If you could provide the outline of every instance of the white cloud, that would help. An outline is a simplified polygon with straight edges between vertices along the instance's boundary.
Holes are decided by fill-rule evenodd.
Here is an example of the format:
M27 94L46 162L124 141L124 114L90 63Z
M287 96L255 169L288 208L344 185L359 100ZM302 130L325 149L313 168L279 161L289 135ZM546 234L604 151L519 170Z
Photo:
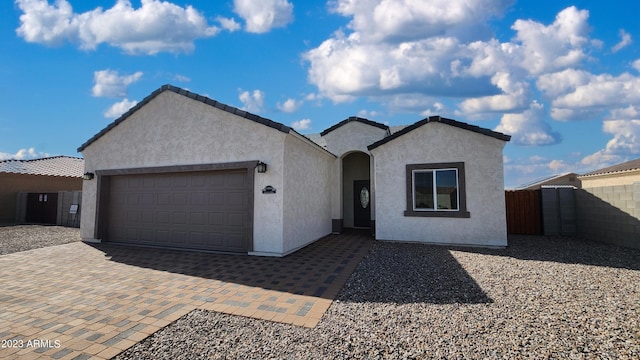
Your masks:
M188 77L180 74L177 74L173 77L175 81L182 82L190 82L191 80L192 79Z
M143 73L139 72L129 75L120 75L117 71L106 69L108 70L94 71L94 85L92 89L92 95L96 97L123 97L127 96L127 87L131 84L137 81L142 77Z
M603 124L603 132L615 135L607 144L605 150L610 153L630 155L630 154L635 155L640 154L640 120L606 120Z
M640 153L640 120L636 119L625 119L623 120L606 120L603 124L603 132L612 134L613 138L607 142L605 148L598 151L583 158L581 164L588 166L591 170L606 167L633 158L637 158Z
M592 118L596 115L608 110L627 107L631 104L640 104L640 77L625 73L615 76L609 74L595 75L584 72L572 72L580 75L571 79L566 74L570 71L566 71L561 73L551 74L541 77L538 86L548 96L553 99L551 103L552 107L551 113L553 118L559 120L571 120Z
M32 147L28 148L24 148L20 149L15 153L10 153L0 152L0 160L21 160L37 158L47 157L51 156L47 153L43 152L38 152Z
M638 59L632 62L632 67L639 72L640 72L640 59Z
M619 51L623 48L631 44L632 43L632 39L631 35L627 33L624 29L619 29L619 34L621 39L619 43L612 47L611 51L615 53Z
M283 103L277 103L277 108L281 111L287 113L291 113L296 111L302 106L303 102L304 101L296 101L295 99L289 98Z
M349 24L350 34L339 30L317 47L305 53L304 57L309 63L308 77L311 83L317 86L320 95L336 102L349 102L360 96L379 98L397 96L427 99L433 97L447 97L458 99L460 110L455 113L474 118L483 118L483 114L499 112L513 113L525 110L534 99L530 88L532 79L549 71L559 71L579 64L588 57L585 49L595 43L589 37L588 12L571 7L560 12L552 24L546 25L530 20L517 20L512 28L517 33L512 41L503 43L478 30L487 24L489 19L501 15L512 1L488 0L472 2L461 0L421 2L402 0L372 1L367 0L338 0L332 3L332 11L352 18ZM429 101L412 108L429 108Z
M549 125L543 121L544 112L543 105L533 101L529 109L519 114L506 114L502 116L500 123L495 130L512 136L511 142L519 145L530 146L551 145L560 142L561 138L560 134L553 131Z
M349 27L363 36L367 41L376 42L390 40L397 41L416 40L440 35L446 32L462 28L466 29L473 28L493 17L500 16L513 1L509 0L489 0L467 1L436 0L426 1L396 0L377 1L363 0L338 0L330 2L333 11L347 17L352 17Z
M511 28L517 32L516 39L522 48L521 66L532 74L539 74L577 65L583 60L587 58L584 48L590 44L588 34L590 29L588 23L589 12L585 10L579 10L572 5L558 13L553 24L546 26L532 20L517 20Z
M220 16L216 18L216 19L224 29L230 32L233 32L241 29L241 25L235 21L235 19L231 18L225 18Z
M358 110L357 116L361 118L372 119L382 115L379 112L375 111L371 111L363 109L359 111Z
M107 110L103 114L105 118L109 118L114 119L119 117L130 109L138 103L137 101L133 100L123 99L123 100L114 104Z
M182 7L166 1L152 0L141 0L141 8L134 9L129 0L117 0L114 6L106 10L100 7L80 14L74 13L71 4L66 0L57 0L53 6L45 0L16 0L17 5L23 13L20 17L20 25L16 32L27 41L52 46L57 46L67 42L79 45L81 49L92 50L104 43L123 49L128 54L154 54L160 52L190 52L195 48L194 40L213 36L220 31L217 27L208 25L206 18L191 6Z
M295 130L300 131L305 130L309 130L311 127L311 122L313 122L309 119L305 118L298 121L294 121L292 124L292 126Z
M246 31L254 33L265 33L274 28L283 27L293 21L293 5L286 0L234 0L234 12L246 21Z
M260 90L255 90L252 92L246 91L240 92L239 98L243 105L242 109L250 112L255 113L262 111L264 103L264 98L265 94Z
M530 98L529 86L527 82L514 80L510 73L498 72L492 78L492 83L502 90L503 94L468 99L461 102L460 107L463 114L473 114L491 112L504 112L513 111L517 109L525 109Z

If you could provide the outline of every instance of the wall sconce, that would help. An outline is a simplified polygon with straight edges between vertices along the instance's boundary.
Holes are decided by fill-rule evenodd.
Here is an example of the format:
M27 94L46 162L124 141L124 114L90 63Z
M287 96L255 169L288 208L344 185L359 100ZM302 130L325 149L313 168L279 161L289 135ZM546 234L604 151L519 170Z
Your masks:
M94 179L95 174L91 172L87 172L83 174L83 180L90 180Z
M261 161L259 161L256 166L258 174L259 173L265 173L267 170L267 164Z

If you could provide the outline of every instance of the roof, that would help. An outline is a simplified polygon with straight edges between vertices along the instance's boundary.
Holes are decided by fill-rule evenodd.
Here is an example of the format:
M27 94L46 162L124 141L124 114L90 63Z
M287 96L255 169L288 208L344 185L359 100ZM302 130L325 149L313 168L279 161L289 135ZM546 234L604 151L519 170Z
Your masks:
M8 160L0 161L0 173L10 173L32 175L68 177L82 177L84 170L84 159L80 158L64 156L51 157L27 160Z
M523 190L535 187L548 186L562 186L560 185L545 185L550 182L561 179L564 177L568 177L569 178L573 176L577 178L578 174L571 172L564 172L566 173L557 174L550 176L545 177L534 181L530 183L524 184L516 188L518 190ZM567 185L568 186L574 186L572 185Z
M358 122L372 126L377 127L384 130L389 131L389 126L376 122L367 119L354 116L352 116L340 122L321 132L319 136L324 136L330 132L335 130L340 127L345 125L351 122Z
M288 134L292 129L285 125L259 116L245 111L232 106L227 105L211 99L207 97L193 93L175 86L166 84L153 92L117 119L111 123L105 128L99 132L78 148L78 152L82 152L87 147L129 117L139 109L144 106L164 91L171 91L219 109L275 129Z
M635 170L640 170L640 158L633 160L622 163L590 172L585 174L581 175L581 177L593 176L600 175L624 172Z
M474 132L504 141L510 141L511 136L484 128L450 119L439 117L441 116L431 116L406 127L368 146L369 151L373 149L397 138L422 126L428 123L436 122L445 124Z

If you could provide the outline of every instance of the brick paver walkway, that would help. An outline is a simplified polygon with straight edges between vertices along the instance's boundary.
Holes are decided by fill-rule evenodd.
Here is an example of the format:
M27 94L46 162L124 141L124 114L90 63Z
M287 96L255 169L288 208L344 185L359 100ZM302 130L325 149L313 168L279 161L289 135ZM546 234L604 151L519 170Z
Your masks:
M354 232L330 236L284 258L270 258L177 251L98 244L73 243L0 256L0 358L42 358L65 359L111 358L192 310L197 308L309 327L316 325L356 266L367 252L372 242L366 234Z

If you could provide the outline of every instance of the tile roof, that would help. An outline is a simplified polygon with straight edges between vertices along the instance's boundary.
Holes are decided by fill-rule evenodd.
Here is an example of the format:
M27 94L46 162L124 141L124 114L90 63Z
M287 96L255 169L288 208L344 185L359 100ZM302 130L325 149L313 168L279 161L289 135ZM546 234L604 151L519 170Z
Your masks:
M0 173L9 173L35 175L67 177L82 177L84 170L84 159L80 158L64 156L51 157L27 160L6 160L0 161Z
M622 163L590 172L580 176L583 177L608 174L622 172L636 170L640 170L640 158L633 160Z
M172 85L167 84L160 87L129 110L79 147L77 151L81 152L87 147L108 132L113 128L125 120L139 109L144 106L164 91L171 91L219 109L278 130L285 133L289 133L292 129L285 125L259 116L231 106L224 104L201 95L196 94Z
M367 119L354 116L352 116L340 122L321 132L319 136L324 136L330 132L340 127L345 125L350 122L359 122L385 130L389 131L389 126L376 122Z
M401 136L422 126L428 123L437 122L445 124L486 135L504 141L510 141L511 136L484 128L450 119L439 117L441 116L431 116L406 127L368 146L368 149L371 150Z

